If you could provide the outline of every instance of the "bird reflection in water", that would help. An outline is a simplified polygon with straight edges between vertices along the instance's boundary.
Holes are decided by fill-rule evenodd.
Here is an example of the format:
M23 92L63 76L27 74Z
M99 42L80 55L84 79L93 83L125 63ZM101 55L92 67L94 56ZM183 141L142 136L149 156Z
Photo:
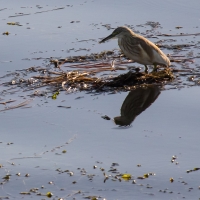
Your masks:
M132 91L130 91L128 95L125 99L122 105L121 110L121 116L118 116L114 118L114 121L117 125L122 126L127 126L131 124L137 116L145 110L156 100L160 93L160 89L158 86L154 85L144 85L137 88Z

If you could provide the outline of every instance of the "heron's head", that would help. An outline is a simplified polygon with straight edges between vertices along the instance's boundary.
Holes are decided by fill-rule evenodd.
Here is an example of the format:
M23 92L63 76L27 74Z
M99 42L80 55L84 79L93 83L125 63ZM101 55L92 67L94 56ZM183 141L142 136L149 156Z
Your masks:
M125 36L125 35L130 33L131 31L132 33L131 29L130 29L127 27L119 27L117 28L113 31L111 35L108 36L99 42L100 43L102 43L110 39L119 38Z

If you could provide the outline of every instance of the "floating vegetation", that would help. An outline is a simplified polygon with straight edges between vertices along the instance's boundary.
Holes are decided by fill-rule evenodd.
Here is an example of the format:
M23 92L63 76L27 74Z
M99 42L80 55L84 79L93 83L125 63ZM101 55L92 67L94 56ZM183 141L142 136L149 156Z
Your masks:
M7 31L5 32L3 32L2 35L7 35L11 34Z
M22 26L19 22L8 22L7 25L13 25Z
M53 193L49 192L48 193L47 191L46 196L50 198L53 196Z
M31 193L29 192L20 192L20 194L25 195L31 195Z
M147 173L142 176L137 177L137 179L145 179L150 177L148 176L155 176L156 174L152 172L148 173Z
M134 65L134 62L127 59L121 51L115 50L110 51L105 51L98 53L93 53L88 55L72 56L62 59L60 58L33 58L37 60L42 59L47 63L45 67L31 67L27 69L19 70L6 75L0 78L5 78L12 77L11 81L5 82L1 85L9 87L9 90L16 88L23 88L23 92L34 90L30 97L43 96L49 97L48 93L50 93L53 100L57 99L59 92L64 91L68 94L79 91L86 91L89 93L100 93L105 92L116 93L122 91L131 91L137 86L143 84L171 85L172 90L174 85L178 88L184 87L181 80L176 76L183 76L191 85L199 85L199 75L195 72L189 69L174 69L173 67L167 68L161 68L156 72L144 73L139 67ZM175 56L171 55L170 58L171 62L183 63L193 61L193 57ZM192 46L191 45L179 45L172 48L183 48ZM170 47L162 44L162 42L158 44L166 49ZM40 90L40 88L45 88L45 90ZM3 94L6 93L4 89ZM12 93L18 92L16 90ZM82 97L77 97L78 99ZM195 78L188 78L193 77Z
M132 176L130 175L132 174L123 174L121 178L123 178L125 180L130 180Z
M55 92L52 96L52 100L53 98L54 100L58 98L56 97L61 93L59 91Z
M171 183L174 182L174 178L171 177L170 180Z
M173 74L170 69L167 68L161 71L155 72L148 74L141 72L136 72L130 71L124 74L121 74L117 76L99 78L97 75L98 72L102 72L109 69L111 72L111 68L104 69L100 68L100 69L88 71L80 71L76 70L68 72L63 72L59 74L59 73L53 76L34 76L33 78L38 79L37 83L39 83L41 87L49 85L58 87L56 88L62 89L70 93L78 90L83 91L83 90L88 91L102 92L102 91L106 92L115 90L124 91L128 91L132 89L136 85L147 83L147 84L154 83L162 83L173 80L174 78ZM57 91L52 97L52 99L56 99L59 93Z
M15 109L21 107L23 107L29 104L32 100L33 99L28 99L30 100L27 100L19 104L5 108L5 109L0 110L0 112L8 110Z
M110 120L111 118L106 115L101 117L106 120Z
M188 173L200 170L200 168L195 167L194 169L189 170L185 171Z

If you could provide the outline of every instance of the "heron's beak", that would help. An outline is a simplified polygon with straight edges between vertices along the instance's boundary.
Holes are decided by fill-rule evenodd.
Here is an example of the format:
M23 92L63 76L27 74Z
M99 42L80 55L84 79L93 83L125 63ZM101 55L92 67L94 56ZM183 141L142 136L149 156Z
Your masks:
M114 35L112 34L108 36L99 42L100 43L102 43L110 39L114 38Z

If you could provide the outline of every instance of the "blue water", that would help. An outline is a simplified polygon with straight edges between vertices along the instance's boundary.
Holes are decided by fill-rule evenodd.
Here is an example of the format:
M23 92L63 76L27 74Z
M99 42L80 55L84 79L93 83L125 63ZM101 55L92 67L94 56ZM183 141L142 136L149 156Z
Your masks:
M7 196L11 199L45 199L45 196L38 196L34 193L24 196L20 192L27 192L32 188L39 188L39 192L45 194L49 191L53 193L55 199L61 198L66 199L81 199L85 196L100 196L108 200L125 199L184 199L199 199L199 171L188 173L186 171L200 166L199 157L199 103L200 95L198 86L187 88L186 85L184 89L166 90L162 91L156 101L136 118L130 127L122 128L117 127L112 120L106 121L100 117L106 115L112 118L120 115L120 108L128 93L124 92L111 95L105 94L94 96L83 92L67 95L62 91L57 100L43 97L37 97L29 104L30 108L20 108L3 112L0 112L0 166L0 183L6 174L11 174L10 180L0 187L0 197ZM148 25L138 26L149 21L159 22L162 27L154 31L168 34L191 33L199 33L199 2L177 1L166 1L85 1L61 1L57 2L51 1L36 1L32 2L22 1L2 1L2 8L8 8L0 12L1 21L0 32L11 32L8 36L0 35L1 48L0 53L0 71L2 76L18 69L28 68L32 66L45 66L44 60L35 60L34 58L64 57L76 55L82 55L118 48L116 39L101 45L97 41L110 34L112 30L107 30L102 24L110 24L114 28L125 24L133 25L134 29L142 34L151 29ZM112 174L109 170L112 163L118 163L117 169L122 173L130 173L137 183L113 181L111 177L104 183L104 175L100 168L104 168L107 175ZM4 100L13 99L18 100L10 105L14 105L26 100L31 92L21 92L0 96ZM199 36L189 36L191 37L175 38L175 42L190 43L199 41ZM137 179L137 177L153 171L156 175L143 180ZM74 176L70 176L66 172L59 174L56 169L74 171ZM30 14L30 15L12 18L8 17L21 12ZM64 7L64 9L35 14L36 12L55 9L59 7ZM24 26L9 26L6 22L18 22ZM189 66L195 67L200 66L199 60L195 58L195 63ZM83 176L78 168L84 168L87 172ZM92 181L88 180L87 174L94 174ZM69 109L56 107L60 105L71 106ZM175 162L171 164L171 159L174 154L177 158ZM76 51L80 48L90 49L90 51ZM184 55L190 51L189 49L179 52ZM198 56L198 49L193 48L194 54ZM174 50L165 50L165 52L173 54ZM94 41L79 42L77 41L94 39ZM157 39L152 37L152 41L157 41L163 37ZM175 26L182 26L182 29L176 29ZM0 109L4 109L5 105L0 105ZM25 177L26 173L30 173L30 177ZM74 100L80 96L85 98ZM93 169L93 165L97 165L97 169ZM148 183L153 188L147 188ZM173 176L174 182L169 181ZM74 194L80 190L81 194ZM39 4L43 8L37 8ZM61 152L67 149L67 153ZM48 184L51 180L54 184ZM5 89L2 85L1 91ZM20 171L21 177L17 175ZM141 167L136 166L141 163ZM43 184L44 189L40 189ZM5 80L1 79L1 83Z

